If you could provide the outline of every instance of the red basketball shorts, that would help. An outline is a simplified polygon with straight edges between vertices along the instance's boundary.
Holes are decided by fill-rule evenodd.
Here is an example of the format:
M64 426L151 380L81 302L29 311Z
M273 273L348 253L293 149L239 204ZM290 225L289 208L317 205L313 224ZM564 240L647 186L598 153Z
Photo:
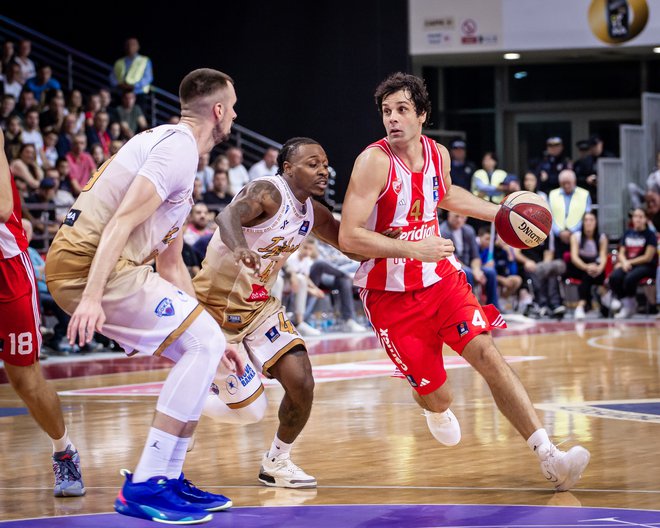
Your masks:
M383 347L391 359L418 394L429 394L441 386L446 380L447 376L444 366L442 351L444 342L460 354L472 338L493 328L506 326L498 310L492 305L482 307L472 292L463 272L455 272L429 287L409 292L394 292L370 290L362 290L360 295L367 315Z
M35 363L38 359L41 343L39 306L33 269L27 251L10 259L0 260L0 359L8 364L20 366L27 366Z

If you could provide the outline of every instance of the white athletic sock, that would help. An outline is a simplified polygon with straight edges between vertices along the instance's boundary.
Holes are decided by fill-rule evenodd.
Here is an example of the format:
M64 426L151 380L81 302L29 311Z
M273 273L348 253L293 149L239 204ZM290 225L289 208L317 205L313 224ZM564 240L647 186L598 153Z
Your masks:
M283 455L287 455L290 453L293 443L289 444L282 441L276 435L271 445L268 455L270 457L274 457Z
M70 439L68 435L68 431L65 426L65 431L63 436L59 439L55 439L51 438L52 443L53 447L53 453L65 451L69 445L72 451L75 451L76 449L73 443Z
M542 428L537 430L527 439L527 443L531 450L539 457L539 448L544 445L548 446L552 444L545 429ZM542 451L547 452L547 449Z
M181 438L175 436L151 426L146 443L139 462L133 475L133 483L144 482L155 476L166 476L169 465L172 460L175 449Z
M186 438L179 438L172 454L172 457L167 467L166 475L168 479L178 479L182 472L188 446L192 438L188 437Z

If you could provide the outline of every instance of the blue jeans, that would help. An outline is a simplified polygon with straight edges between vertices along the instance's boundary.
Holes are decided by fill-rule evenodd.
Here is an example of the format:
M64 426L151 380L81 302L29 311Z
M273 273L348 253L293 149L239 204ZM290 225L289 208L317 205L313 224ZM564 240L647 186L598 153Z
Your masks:
M482 270L486 277L486 283L485 288L487 303L492 304L499 310L499 302L497 284L497 277L496 270L491 267L482 267ZM474 275L470 267L464 266L462 268L466 275L467 280L473 289L475 286Z

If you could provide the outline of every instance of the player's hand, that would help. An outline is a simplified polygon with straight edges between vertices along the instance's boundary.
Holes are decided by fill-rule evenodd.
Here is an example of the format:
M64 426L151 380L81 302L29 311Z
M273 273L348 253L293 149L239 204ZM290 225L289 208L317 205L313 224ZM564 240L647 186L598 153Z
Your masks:
M221 363L224 367L230 371L235 373L239 376L243 376L245 372L245 365L241 356L237 350L232 347L228 347L222 357Z
M398 239L402 232L402 228L400 227L396 227L398 228L389 228L380 233L389 238Z
M260 256L255 252L246 248L238 248L233 251L235 261L237 265L240 263L244 264L247 267L254 270L255 275L259 273L260 267Z
M445 239L435 235L412 243L411 258L425 262L437 262L454 254L455 248L453 242L449 239Z
M91 342L94 335L95 331L100 331L106 319L100 300L83 297L73 314L69 323L67 331L67 337L71 345L75 344L76 339L81 347Z

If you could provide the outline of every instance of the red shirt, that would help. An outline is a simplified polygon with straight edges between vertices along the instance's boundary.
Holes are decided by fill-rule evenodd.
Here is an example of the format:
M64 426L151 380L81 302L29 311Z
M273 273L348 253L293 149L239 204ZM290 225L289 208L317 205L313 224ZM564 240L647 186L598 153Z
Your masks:
M78 182L82 188L85 186L96 169L96 165L93 159L89 153L85 151L82 152L77 156L71 151L66 154L66 158L69 162L70 168L70 179Z

